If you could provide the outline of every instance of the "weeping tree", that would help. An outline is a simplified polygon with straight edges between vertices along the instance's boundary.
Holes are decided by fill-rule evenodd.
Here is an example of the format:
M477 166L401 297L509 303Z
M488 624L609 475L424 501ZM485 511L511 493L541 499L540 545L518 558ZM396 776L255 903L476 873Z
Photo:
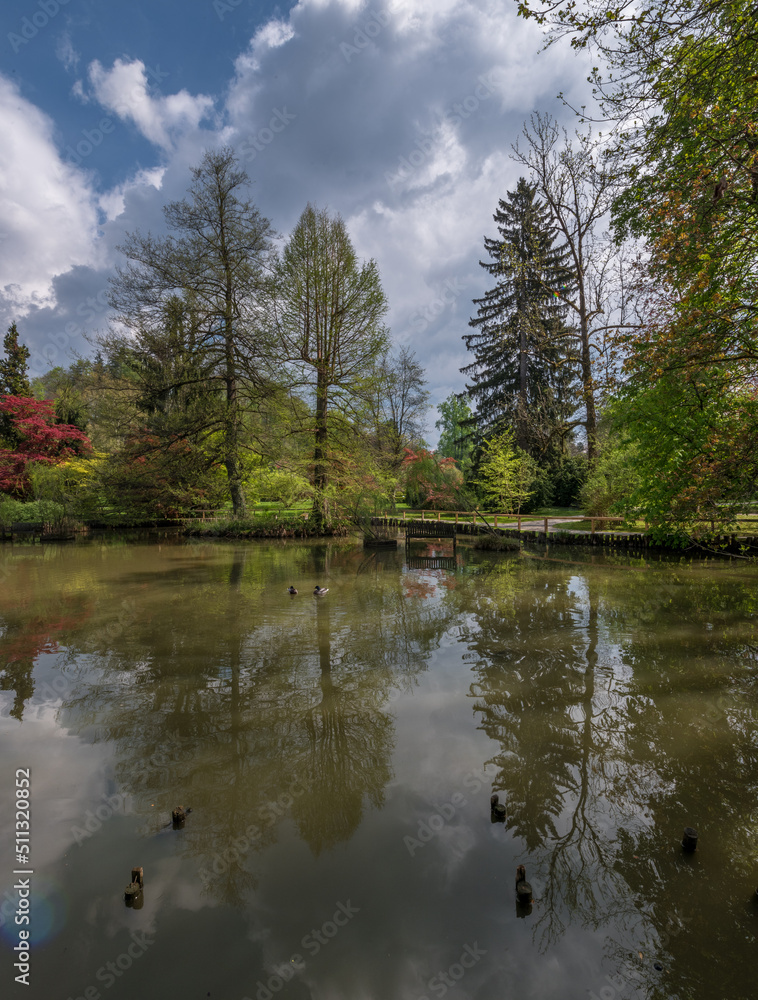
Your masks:
M281 354L290 367L293 391L306 393L313 400L312 449L313 517L319 530L331 523L330 495L331 473L336 459L338 430L345 430L351 415L363 410L371 396L377 361L387 349L387 334L382 322L387 306L375 261L359 262L343 220L308 204L284 249L278 270L275 315Z
M128 235L119 249L127 259L126 267L118 269L111 288L110 301L119 324L144 341L153 340L166 328L166 310L179 299L191 304L193 363L179 368L174 379L168 367L157 380L165 400L175 391L184 391L187 376L219 394L223 405L220 419L217 407L207 408L208 421L221 423L222 457L235 516L244 514L245 504L242 482L242 404L252 405L269 390L274 380L274 353L267 333L266 302L270 290L274 255L271 225L245 196L249 180L229 147L206 152L199 166L193 169L188 197L165 206L164 213L169 235L162 237L136 232Z

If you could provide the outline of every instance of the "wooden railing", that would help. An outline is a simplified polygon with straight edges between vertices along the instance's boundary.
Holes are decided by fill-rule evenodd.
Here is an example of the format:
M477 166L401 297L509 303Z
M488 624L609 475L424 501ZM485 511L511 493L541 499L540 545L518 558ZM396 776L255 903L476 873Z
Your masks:
M539 516L524 514L516 515L509 513L485 513L473 511L437 511L425 510L413 511L403 510L402 515L388 513L383 516L394 516L403 521L442 521L447 522L454 517L454 524L459 525L461 518L466 518L463 522L475 525L479 522L489 524L494 528L515 526L518 531L522 531L522 522L542 524L544 532L548 533L549 523L563 523L590 522L590 533L594 536L598 524L612 521L623 522L625 518L617 516L589 517L581 514L574 516Z

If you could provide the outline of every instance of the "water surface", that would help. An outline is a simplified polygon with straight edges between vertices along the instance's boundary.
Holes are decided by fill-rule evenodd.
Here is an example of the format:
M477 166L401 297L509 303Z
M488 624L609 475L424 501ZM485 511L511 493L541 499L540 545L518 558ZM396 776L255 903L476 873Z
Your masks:
M402 550L367 554L354 542L186 543L170 538L149 542L113 539L73 545L0 547L0 880L3 995L45 998L316 998L322 1000L525 997L554 998L753 998L758 920L757 569L746 563L655 561L564 548L500 555L419 544L409 561ZM17 767L32 771L33 841L31 988L15 986L11 947L19 940L14 920L13 777ZM142 906L126 908L122 894L135 864L146 872ZM531 907L518 908L513 887L518 864L525 864L534 897ZM686 856L680 846L684 826L698 828L699 850ZM489 801L495 791L508 808L505 823L491 823ZM193 808L182 830L171 829L170 812L178 804ZM310 594L317 583L330 589L323 599Z

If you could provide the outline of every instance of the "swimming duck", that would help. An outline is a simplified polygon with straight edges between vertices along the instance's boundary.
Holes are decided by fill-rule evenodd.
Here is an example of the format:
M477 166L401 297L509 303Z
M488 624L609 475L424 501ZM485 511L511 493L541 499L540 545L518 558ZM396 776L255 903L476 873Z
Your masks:
M316 585L313 592L315 596L322 596L327 593L329 588L319 587L321 586Z
M297 589L293 586L289 586L287 592L291 595L297 595L298 593Z

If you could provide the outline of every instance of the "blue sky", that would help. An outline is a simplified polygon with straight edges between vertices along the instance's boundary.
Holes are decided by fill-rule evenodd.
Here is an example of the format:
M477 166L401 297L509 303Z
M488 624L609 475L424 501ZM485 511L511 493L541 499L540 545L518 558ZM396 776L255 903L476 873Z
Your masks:
M162 205L183 195L205 148L233 144L251 179L253 199L282 236L289 232L308 201L343 215L361 257L377 259L390 306L389 322L394 341L411 346L426 369L433 403L464 387L459 368L468 361L462 339L476 298L487 288L487 275L478 265L498 200L517 183L518 172L508 153L532 110L549 111L572 125L572 117L555 97L561 90L579 104L586 100L588 63L565 44L540 53L540 30L517 19L514 0L308 0L277 4L247 0L129 0L4 0L0 23L0 324L3 330L14 320L31 351L33 374L93 352L86 338L108 328L107 278L121 260L117 248L126 232L162 228ZM436 439L431 413L428 438Z

